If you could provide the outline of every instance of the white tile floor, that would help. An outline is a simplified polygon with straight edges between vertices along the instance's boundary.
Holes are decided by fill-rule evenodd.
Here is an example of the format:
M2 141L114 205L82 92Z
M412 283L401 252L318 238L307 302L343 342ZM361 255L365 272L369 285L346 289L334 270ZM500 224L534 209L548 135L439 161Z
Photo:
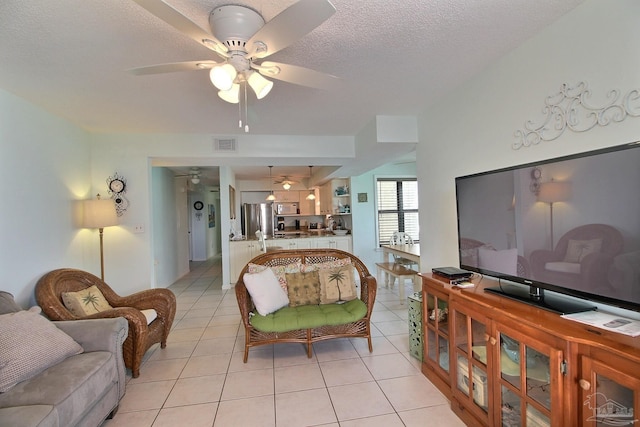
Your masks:
M128 372L126 393L113 420L106 421L103 427L141 427L188 426L192 427L295 426L389 427L400 426L463 426L462 422L453 414L446 399L421 373L419 361L409 355L407 316L407 304L400 304L397 288L391 290L379 287L373 317L373 353L369 353L366 339L336 339L315 344L312 359L307 358L305 348L299 344L281 344L250 349L248 363L242 363L244 340L234 290L222 290L220 259L192 264L192 272L169 287L177 295L178 309L166 350L155 346L146 353L139 378L133 379ZM414 290L406 288L407 296Z

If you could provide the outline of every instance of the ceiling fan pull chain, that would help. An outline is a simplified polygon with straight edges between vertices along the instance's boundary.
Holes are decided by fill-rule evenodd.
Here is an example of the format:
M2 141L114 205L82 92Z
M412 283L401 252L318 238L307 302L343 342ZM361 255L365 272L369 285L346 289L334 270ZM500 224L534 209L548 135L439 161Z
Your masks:
M238 108L239 124L239 128L242 128L242 109L241 104L242 104L239 100L238 104Z
M244 87L244 96L245 116L245 133L248 133L249 131L248 118L248 113L247 94L247 83L245 80Z

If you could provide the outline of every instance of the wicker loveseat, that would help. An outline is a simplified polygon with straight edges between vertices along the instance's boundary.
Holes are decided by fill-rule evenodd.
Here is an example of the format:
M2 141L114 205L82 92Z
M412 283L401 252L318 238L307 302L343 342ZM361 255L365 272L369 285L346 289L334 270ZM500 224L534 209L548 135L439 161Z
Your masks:
M283 250L264 253L254 258L243 269L235 286L236 295L245 331L245 339L244 362L247 362L250 347L278 343L301 343L307 346L307 356L312 358L312 343L328 339L344 337L362 337L368 340L369 352L373 351L371 339L370 321L377 291L376 279L370 273L362 261L352 254L336 249L303 249L299 250ZM336 303L330 304L306 305L294 307L284 307L267 316L260 316L245 284L244 275L250 271L250 266L255 264L270 267L284 266L299 263L303 265L321 264L349 258L351 262L360 290L359 298L343 304ZM342 321L354 316L359 318ZM358 308L363 311L354 314Z

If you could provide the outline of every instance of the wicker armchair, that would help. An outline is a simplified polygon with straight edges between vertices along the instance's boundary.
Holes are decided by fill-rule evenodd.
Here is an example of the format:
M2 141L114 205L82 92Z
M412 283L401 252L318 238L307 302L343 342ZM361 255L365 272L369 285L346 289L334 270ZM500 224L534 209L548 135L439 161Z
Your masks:
M175 316L176 308L176 297L169 289L149 289L124 297L117 295L104 281L90 273L81 270L65 268L52 271L41 277L35 288L35 296L44 313L52 320L71 320L97 318L109 318L122 317L126 318L129 324L129 334L123 345L123 354L126 367L131 369L133 378L138 377L143 356L152 345L159 342L162 348L166 347L167 338ZM95 284L113 308L105 311L83 317L79 317L70 312L62 302L62 293L79 291ZM155 309L158 317L148 325L146 318L140 311L146 309Z

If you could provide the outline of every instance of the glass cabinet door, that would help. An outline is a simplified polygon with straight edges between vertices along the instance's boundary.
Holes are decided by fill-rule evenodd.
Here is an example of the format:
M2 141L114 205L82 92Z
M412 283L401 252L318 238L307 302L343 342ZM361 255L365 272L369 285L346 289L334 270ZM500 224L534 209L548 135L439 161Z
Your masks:
M601 427L616 425L627 425L632 426L639 424L640 404L640 382L639 373L634 370L629 372L622 372L613 360L606 364L596 360L582 356L582 374L579 383L582 392L580 402L582 403L583 425Z
M516 426L525 426L532 427L558 425L562 422L560 413L555 415L556 420L552 420L552 407L555 398L555 405L562 405L558 397L560 368L562 360L562 354L561 350L551 347L545 343L528 339L513 331L506 332L498 329L499 347L495 349L499 354L496 364L499 373L500 401L498 406L500 423L503 427Z
M427 291L423 292L424 309L426 313L425 320L426 327L425 348L426 358L428 362L438 370L442 376L448 378L449 374L449 316L448 299L446 295Z
M458 399L472 403L470 406L477 417L490 424L489 399L488 367L490 355L487 351L488 345L491 345L491 340L488 334L488 321L480 316L471 316L456 307L453 316L453 323L455 346L455 362L454 393Z

